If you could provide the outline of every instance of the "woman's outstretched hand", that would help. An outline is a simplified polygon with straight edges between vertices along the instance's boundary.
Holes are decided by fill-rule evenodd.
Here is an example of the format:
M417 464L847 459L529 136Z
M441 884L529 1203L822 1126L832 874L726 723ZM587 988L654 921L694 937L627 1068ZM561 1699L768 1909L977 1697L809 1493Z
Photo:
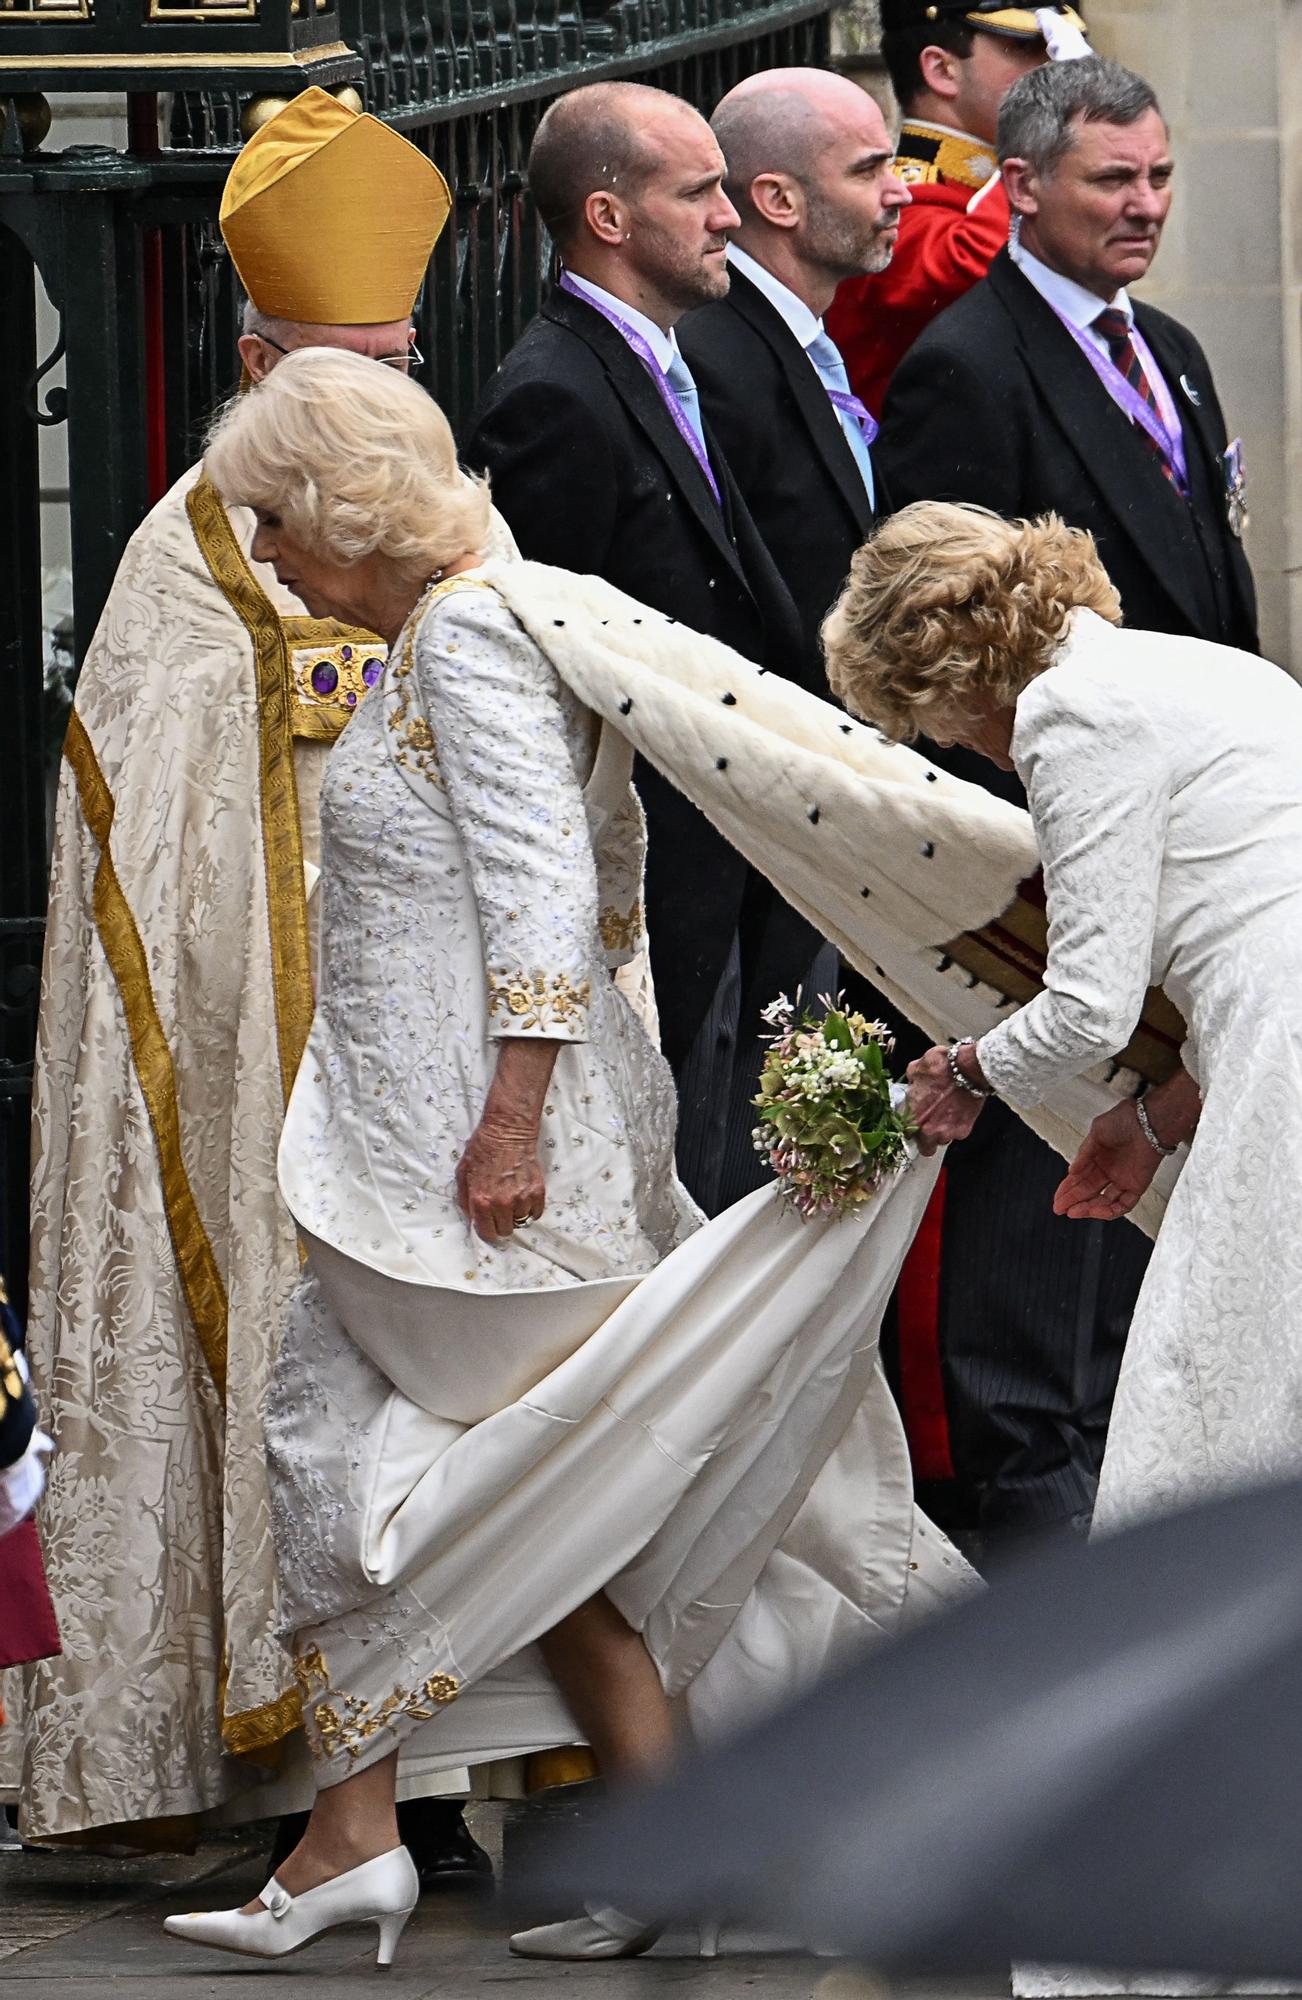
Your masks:
M1163 1158L1144 1138L1132 1101L1126 1100L1095 1119L1084 1142L1054 1195L1054 1213L1080 1220L1113 1220L1130 1213L1151 1183Z
M983 1099L962 1090L956 1085L950 1072L947 1049L934 1047L908 1066L905 1077L909 1087L909 1108L915 1123L918 1148L926 1156L932 1155L942 1146L967 1136L972 1131L983 1105Z
M1097 1118L1053 1199L1055 1213L1075 1219L1112 1220L1129 1213L1152 1182L1163 1156L1150 1145L1141 1129L1133 1100L1125 1100ZM1200 1087L1182 1065L1168 1080L1146 1092L1145 1107L1158 1139L1170 1148L1193 1138L1201 1111Z

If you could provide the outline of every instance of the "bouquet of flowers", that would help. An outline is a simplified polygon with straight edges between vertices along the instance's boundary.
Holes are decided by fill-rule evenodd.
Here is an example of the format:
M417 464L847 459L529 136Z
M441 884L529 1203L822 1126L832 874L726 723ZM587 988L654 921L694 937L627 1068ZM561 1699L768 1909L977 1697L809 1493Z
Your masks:
M756 1104L760 1118L753 1135L756 1151L767 1155L788 1201L803 1215L840 1215L862 1206L903 1161L912 1127L903 1086L893 1082L885 1063L894 1041L883 1026L843 1007L843 996L823 997L821 1018L801 1009L799 992L794 1003L782 994L761 1013L772 1032Z

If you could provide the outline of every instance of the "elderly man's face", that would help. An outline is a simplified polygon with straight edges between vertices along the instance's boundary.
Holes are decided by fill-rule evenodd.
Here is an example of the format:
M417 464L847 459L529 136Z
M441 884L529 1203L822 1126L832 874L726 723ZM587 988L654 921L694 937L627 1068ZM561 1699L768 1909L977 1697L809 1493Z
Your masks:
M676 314L726 295L730 283L725 256L729 232L738 227L739 215L723 191L724 159L707 122L688 107L670 103L656 114L643 135L658 163L625 206L623 255L645 288Z
M1132 125L1075 122L1074 143L1049 177L1041 178L1022 161L1006 161L1004 173L1011 203L1021 216L1024 246L1053 268L1107 301L1147 273L1158 247L1171 203L1173 166L1167 129L1159 112L1151 109Z
M410 318L374 325L341 325L280 323L275 338L254 334L243 335L238 344L241 358L252 381L261 381L287 353L303 347L338 347L385 363L405 373L409 371L415 335Z

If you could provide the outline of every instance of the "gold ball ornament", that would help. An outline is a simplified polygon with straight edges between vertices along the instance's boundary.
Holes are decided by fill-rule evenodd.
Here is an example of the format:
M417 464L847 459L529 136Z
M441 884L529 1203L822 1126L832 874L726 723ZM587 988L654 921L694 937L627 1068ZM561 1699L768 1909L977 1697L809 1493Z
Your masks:
M38 92L12 94L10 99L16 110L18 128L24 154L35 153L50 131L52 120L51 108L46 98ZM8 103L5 97L0 97L0 132L7 121Z
M253 97L244 107L240 119L240 127L243 138L247 141L290 103L290 98L274 95Z
M347 84L333 89L330 94L346 109L360 116L364 114L365 107L361 95L353 85Z

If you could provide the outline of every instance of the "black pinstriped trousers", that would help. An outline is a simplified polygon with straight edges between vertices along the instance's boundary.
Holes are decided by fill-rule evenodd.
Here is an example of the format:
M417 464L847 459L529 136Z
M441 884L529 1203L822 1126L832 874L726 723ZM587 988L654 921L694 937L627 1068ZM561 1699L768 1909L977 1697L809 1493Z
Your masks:
M1063 1175L1064 1162L997 1100L986 1105L971 1139L950 1148L946 1163L934 1316L910 1314L907 1270L898 1308L897 1389L913 1444L921 1503L951 1530L1000 1535L1057 1526L1084 1529L1092 1511L1126 1334L1152 1245L1131 1223L1077 1223L1052 1215L1052 1196ZM924 1451L911 1395L924 1380L932 1341L947 1429L948 1477L936 1477L935 1433Z

